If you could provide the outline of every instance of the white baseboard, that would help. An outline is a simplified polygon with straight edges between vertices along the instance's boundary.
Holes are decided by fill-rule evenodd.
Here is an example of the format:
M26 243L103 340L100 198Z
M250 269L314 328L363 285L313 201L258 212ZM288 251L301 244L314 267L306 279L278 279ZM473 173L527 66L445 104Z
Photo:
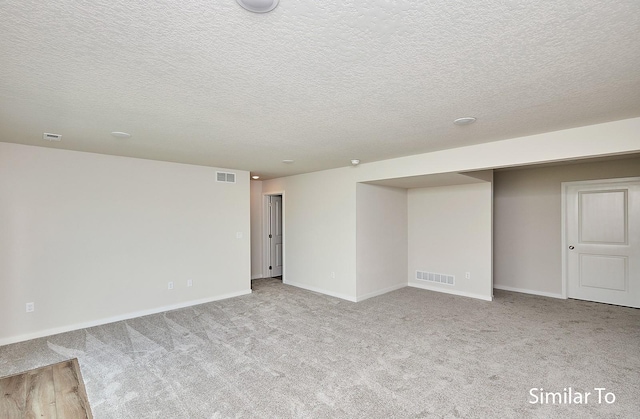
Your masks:
M363 301L370 298L385 294L408 286L407 282L398 284L376 291L366 294L357 297L356 300L358 302Z
M448 289L415 282L409 282L408 286L427 290L455 295L488 301L492 301L494 297L489 296L461 291L454 289Z
M305 284L287 280L283 280L284 284L293 286L307 290L330 296L349 301L353 302L357 302L357 299L351 296L344 294L337 293L316 287Z
M561 295L563 294L545 292L541 291L532 290L513 287L501 285L494 285L494 289L523 293L548 297L556 298L561 299L566 299Z
M81 329L98 326L119 321L131 319L144 316L207 303L236 297L244 295L251 294L251 289L243 291L221 295L204 299L194 300L176 304L145 310L138 311L116 316L101 319L48 329L26 334L0 339L0 346L58 334Z

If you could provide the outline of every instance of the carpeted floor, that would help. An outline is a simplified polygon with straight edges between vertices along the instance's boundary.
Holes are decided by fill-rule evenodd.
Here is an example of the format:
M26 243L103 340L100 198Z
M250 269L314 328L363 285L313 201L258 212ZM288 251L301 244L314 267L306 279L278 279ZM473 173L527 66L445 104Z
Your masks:
M290 417L313 418L515 417L564 418L610 417L635 418L640 411L640 310L569 300L561 300L497 291L493 303L410 288L406 288L359 303L351 303L281 284L278 279L255 280L251 295L0 347L0 377L75 357L79 358L90 403L96 418L165 418ZM529 394L532 388L561 393L569 386L575 392L592 392L587 404L532 404L542 390ZM608 405L603 396L612 391L616 401ZM599 404L595 388L605 388Z

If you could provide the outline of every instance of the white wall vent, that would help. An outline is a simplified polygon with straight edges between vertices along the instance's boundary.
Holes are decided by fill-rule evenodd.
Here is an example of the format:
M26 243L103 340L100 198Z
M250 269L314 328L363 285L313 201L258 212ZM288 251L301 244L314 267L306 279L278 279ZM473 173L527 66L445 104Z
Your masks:
M235 173L223 172L216 172L217 174L217 178L216 178L218 182L232 183L236 183L236 175Z
M423 281L427 281L432 282L449 285L455 285L455 276L451 275L436 273L421 271L416 271L416 279Z
M62 135L58 134L50 133L43 133L43 140L52 141L61 141L61 139Z

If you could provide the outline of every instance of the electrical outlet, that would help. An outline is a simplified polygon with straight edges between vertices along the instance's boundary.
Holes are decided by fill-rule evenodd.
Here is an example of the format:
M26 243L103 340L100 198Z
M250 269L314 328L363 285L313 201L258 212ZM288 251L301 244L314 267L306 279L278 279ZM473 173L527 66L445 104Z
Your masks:
M471 275L470 272L465 272L465 279L470 279Z
M187 287L191 287L193 286L193 282L190 278L188 281L187 279Z
M172 282L168 282L168 288L169 290L173 290L174 288L174 283Z
M335 279L336 277L336 276L335 272L331 272L331 278Z
M26 304L26 311L27 313L34 312L35 308L34 302L29 302L27 303Z

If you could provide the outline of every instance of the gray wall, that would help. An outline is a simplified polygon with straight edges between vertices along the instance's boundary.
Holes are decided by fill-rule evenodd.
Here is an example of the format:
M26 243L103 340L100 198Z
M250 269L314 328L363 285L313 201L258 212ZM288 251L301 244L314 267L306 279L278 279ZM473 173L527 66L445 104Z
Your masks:
M250 202L251 214L250 218L251 228L251 279L263 278L263 223L262 225L263 208L262 181L256 180L250 180Z
M0 143L0 319L0 345L238 295L250 293L250 237L249 172L237 171L236 184L216 183L216 168L188 165L4 143ZM35 312L25 313L26 302L35 302ZM174 282L174 290L167 289L169 281Z
M494 287L499 288L510 289L547 295L560 296L562 289L561 228L561 182L640 176L640 158L627 159L599 162L568 164L557 166L497 171L494 176Z
M491 255L492 243L492 184L488 182L462 185L412 189L408 190L408 282L411 286L487 300L492 300L492 259ZM417 280L415 276L417 270L456 276L454 286ZM470 278L465 278L465 272L470 272Z
M408 226L407 189L365 184L357 184L356 259L357 281L357 301L407 286L407 230Z
M633 152L640 152L638 137L640 130L640 118L624 120L534 135L368 163L364 160L358 167L345 167L263 181L263 193L275 193L284 192L284 220L285 238L284 261L284 279L286 283L352 301L356 300L356 221L356 184L361 183L426 175L484 170L494 168ZM491 242L487 241L486 255L491 262ZM490 289L491 278L486 280ZM330 275L335 271L335 279Z
M283 275L283 283L352 301L356 301L356 184L353 178L355 170L350 167L263 181L263 193L272 194L283 193L284 258Z

